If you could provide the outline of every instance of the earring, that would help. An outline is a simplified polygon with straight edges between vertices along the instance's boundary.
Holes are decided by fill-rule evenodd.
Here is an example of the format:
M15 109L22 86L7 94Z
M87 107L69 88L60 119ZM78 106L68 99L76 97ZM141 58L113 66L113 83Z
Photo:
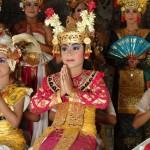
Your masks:
M39 9L39 12L41 12L41 9Z
M125 16L123 14L121 17L121 22L124 23L125 21Z
M88 59L90 55L91 52L92 54L91 45L91 39L88 37L87 36L84 40L85 45L86 44L85 48L85 52L84 57L86 59Z
M24 9L21 10L24 12Z

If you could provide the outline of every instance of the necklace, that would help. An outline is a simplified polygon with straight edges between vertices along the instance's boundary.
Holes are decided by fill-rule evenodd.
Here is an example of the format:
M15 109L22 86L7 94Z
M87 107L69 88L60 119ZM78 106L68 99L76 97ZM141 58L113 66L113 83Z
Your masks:
M138 32L138 28L133 30L130 30L126 28L126 30L130 36L131 33L133 35L137 33Z

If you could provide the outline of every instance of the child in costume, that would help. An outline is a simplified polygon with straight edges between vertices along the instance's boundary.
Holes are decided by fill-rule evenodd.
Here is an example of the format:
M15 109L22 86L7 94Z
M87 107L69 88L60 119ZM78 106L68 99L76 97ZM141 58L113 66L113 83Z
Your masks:
M33 90L29 88L25 87L19 87L18 85L10 83L10 73L14 71L15 69L16 64L21 56L21 52L20 50L15 48L11 43L11 38L8 34L7 30L5 30L1 28L0 31L1 35L0 36L0 148L5 149L20 150L24 150L26 146L26 143L23 137L21 130L17 129L20 123L23 112L25 110L29 103L30 99L29 97Z
M54 32L53 41L54 46L53 49L53 54L56 56L61 53L61 56L64 64L60 72L44 78L42 86L43 85L33 97L31 101L31 106L32 112L39 114L51 109L55 108L57 111L52 125L46 129L46 130L35 142L32 149L39 150L37 149L44 150L47 148L50 150L55 149L85 149L96 150L96 135L95 116L95 112L96 108L101 109L105 109L107 106L109 97L107 88L103 79L104 73L96 71L88 70L84 70L83 67L84 58L88 58L90 54L91 50L90 51L91 38L94 34L94 27L93 29L95 15L91 10L91 8L89 12L86 10L81 13L82 18L83 22L78 22L77 28L71 29L64 29L59 21L59 17L54 13L53 9L47 9L46 13L47 17L45 23L54 27L53 32Z

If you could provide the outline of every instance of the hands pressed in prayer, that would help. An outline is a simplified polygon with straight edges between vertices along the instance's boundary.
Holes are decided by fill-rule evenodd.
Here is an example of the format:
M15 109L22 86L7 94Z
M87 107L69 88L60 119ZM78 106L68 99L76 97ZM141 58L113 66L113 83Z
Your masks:
M31 27L31 25L27 25L27 28L26 33L29 33L27 34L33 35Z
M64 85L63 72L63 66L60 72L60 84L61 96L64 96L66 93Z
M60 82L61 88L61 96L66 95L64 94L70 95L73 90L73 85L71 77L69 73L66 65L63 65L62 69L61 70L60 75L61 81L60 79L61 84Z

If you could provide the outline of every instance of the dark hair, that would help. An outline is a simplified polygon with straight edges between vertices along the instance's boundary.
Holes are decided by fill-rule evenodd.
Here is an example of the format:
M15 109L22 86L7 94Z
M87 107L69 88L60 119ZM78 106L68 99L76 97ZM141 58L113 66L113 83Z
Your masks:
M79 2L75 8L71 8L71 16L75 13L75 9L79 6L79 4L83 3L84 4L86 5L84 6L88 6L86 3L82 2L80 3Z

